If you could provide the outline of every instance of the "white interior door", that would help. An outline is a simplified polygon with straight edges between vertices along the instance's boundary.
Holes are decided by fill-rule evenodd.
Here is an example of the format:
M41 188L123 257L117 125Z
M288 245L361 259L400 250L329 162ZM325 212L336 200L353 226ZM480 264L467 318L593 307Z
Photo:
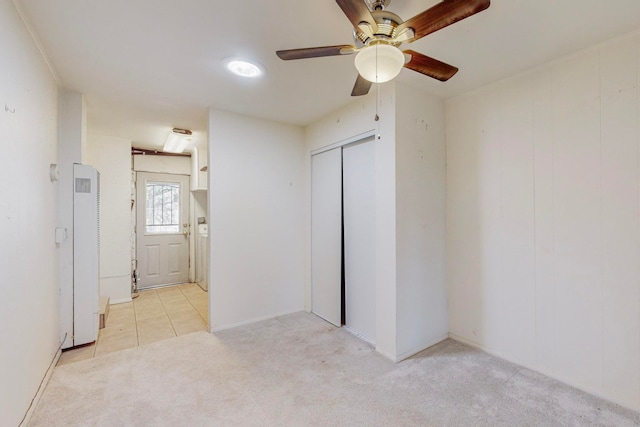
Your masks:
M140 289L161 285L184 283L189 281L189 239L190 235L189 212L189 176L179 175L137 172L137 243L136 247L139 277L138 285Z
M374 345L376 336L375 260L376 253L375 238L375 144L371 142L363 142L343 147L343 178L345 277L345 326Z
M312 226L311 248L312 276L312 312L337 326L342 326L342 276L341 272L342 258L342 161L341 147L312 156L312 186L311 190Z

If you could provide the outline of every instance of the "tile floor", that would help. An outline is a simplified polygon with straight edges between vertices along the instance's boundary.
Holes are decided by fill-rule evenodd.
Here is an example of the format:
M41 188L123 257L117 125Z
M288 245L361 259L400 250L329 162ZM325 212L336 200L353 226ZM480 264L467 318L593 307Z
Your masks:
M98 339L96 344L63 352L59 360L58 365L66 364L95 357L116 351L151 343L156 341L207 329L208 321L208 293L202 290L196 283L185 284L142 291L132 302L114 305L110 306L105 328L100 330Z

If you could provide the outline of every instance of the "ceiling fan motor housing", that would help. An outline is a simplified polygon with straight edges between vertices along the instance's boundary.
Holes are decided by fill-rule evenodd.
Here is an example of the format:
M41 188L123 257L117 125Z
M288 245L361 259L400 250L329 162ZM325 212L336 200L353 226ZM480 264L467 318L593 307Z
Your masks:
M398 47L402 42L397 31L397 27L403 22L399 16L391 12L379 10L380 11L373 11L372 14L377 25L377 30L372 34L367 31L355 31L355 37L356 41L360 41L364 45L374 44L377 42L388 44Z

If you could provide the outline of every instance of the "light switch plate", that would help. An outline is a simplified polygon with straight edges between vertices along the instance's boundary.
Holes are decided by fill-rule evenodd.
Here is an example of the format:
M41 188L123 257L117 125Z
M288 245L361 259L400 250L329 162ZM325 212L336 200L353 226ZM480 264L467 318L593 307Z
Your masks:
M67 228L57 227L55 230L55 243L59 244L67 240L68 236L67 235Z

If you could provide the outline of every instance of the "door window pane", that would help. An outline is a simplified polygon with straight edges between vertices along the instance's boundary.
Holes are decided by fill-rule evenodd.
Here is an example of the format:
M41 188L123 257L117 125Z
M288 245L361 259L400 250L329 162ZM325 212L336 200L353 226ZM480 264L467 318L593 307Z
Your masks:
M179 214L180 210L180 183L166 183L148 182L146 185L146 232L154 234L171 234L180 232L180 218Z

